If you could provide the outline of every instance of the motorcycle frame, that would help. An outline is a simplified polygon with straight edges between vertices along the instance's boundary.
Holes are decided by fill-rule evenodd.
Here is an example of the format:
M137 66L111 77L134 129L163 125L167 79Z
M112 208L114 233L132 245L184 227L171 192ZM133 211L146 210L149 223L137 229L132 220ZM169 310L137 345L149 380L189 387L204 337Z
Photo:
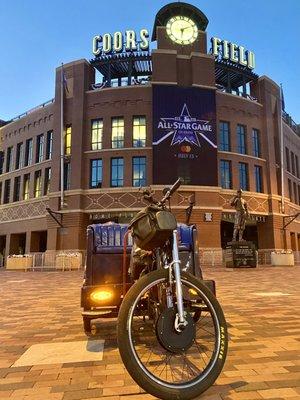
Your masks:
M180 266L181 262L179 258L178 243L178 234L177 230L173 230L172 251L172 255L173 261L167 266L170 270L174 269L173 270L175 281L176 292L177 304L177 310L178 312L176 316L175 323L175 329L179 332L183 330L187 324L187 320L186 320L184 311L183 302L183 295L181 277L181 273ZM170 276L172 276L171 272Z

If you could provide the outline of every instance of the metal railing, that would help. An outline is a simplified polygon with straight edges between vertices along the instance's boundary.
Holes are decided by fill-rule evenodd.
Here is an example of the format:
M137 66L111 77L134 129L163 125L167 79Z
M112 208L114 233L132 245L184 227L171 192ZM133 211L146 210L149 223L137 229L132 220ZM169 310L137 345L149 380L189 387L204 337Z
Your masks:
M85 258L86 252L84 251L71 250L57 251L49 251L42 253L30 253L33 257L32 270L53 270L51 269L60 270L75 270L82 269L85 264Z
M30 271L49 271L54 270L61 271L78 270L84 268L86 261L86 251L67 250L65 251L48 251L44 253L40 252L30 253L28 259L25 270ZM212 250L214 249L209 250L199 249L199 258L201 267L221 267L225 265L225 250L220 249ZM258 250L258 265L263 266L272 265L271 260L271 254L272 250ZM300 265L300 251L293 251L294 257L295 265Z
M14 122L26 116L35 111L43 108L49 105L50 104L54 103L54 98L51 99L27 111L13 118L6 123L9 123Z
M223 250L207 250L201 249L199 250L200 264L202 266L209 266L213 267L218 266L222 266L223 264Z
M211 267L224 266L225 264L225 250L205 250L201 249L203 250L199 250L200 264L202 266L207 266ZM258 259L258 265L263 266L268 266L272 265L271 256L272 250L265 250L261 249L257 251ZM300 251L293 251L294 257L295 265L300 265Z
M216 84L217 90L221 92L226 93L232 94L237 96L242 97L255 102L258 102L258 99L250 94L246 92L246 93L242 91L236 90L233 89L229 90L225 87L219 84Z
M295 266L296 265L300 265L300 251L293 251L294 257Z
M300 124L297 124L287 112L283 110L282 113L282 117L284 121L296 134L300 136Z
M128 83L128 78L126 77L121 78L120 80L116 79L111 79L110 83L106 81L100 83L92 84L91 86L91 90L98 90L107 88L111 88L129 86L137 86L146 85L150 83L151 81L151 76L148 77L144 76L146 77L142 77L136 78L132 77L131 81L132 82Z
M78 270L83 268L85 264L86 255L86 251L71 250L57 251L53 251L39 252L32 252L23 257L21 256L9 256L10 261L8 266L8 261L5 268L14 270L21 269L28 271L40 271L59 270L63 271L68 270Z
M258 250L258 265L271 265L271 250Z

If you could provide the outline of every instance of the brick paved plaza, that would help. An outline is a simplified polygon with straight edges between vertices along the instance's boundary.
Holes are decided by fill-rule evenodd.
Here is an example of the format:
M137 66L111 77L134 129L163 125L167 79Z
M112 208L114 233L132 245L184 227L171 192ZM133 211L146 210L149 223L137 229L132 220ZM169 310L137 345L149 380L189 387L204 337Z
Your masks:
M14 366L30 346L41 344L48 346L52 343L81 342L87 340L83 332L80 309L80 288L82 280L82 271L64 272L12 272L1 270L0 275L0 350L0 400L64 400L97 399L102 398L106 400L145 400L154 398L144 393L131 379L122 365L116 344L115 321L111 320L102 323L99 339L104 340L103 359L98 361L88 361L42 365ZM218 267L204 270L205 278L217 280L217 295L223 307L229 327L230 339L229 353L223 372L215 384L200 398L207 400L249 400L262 399L277 400L284 399L295 400L300 398L300 267L260 267L256 269L231 270ZM93 346L93 341L89 340L88 346Z

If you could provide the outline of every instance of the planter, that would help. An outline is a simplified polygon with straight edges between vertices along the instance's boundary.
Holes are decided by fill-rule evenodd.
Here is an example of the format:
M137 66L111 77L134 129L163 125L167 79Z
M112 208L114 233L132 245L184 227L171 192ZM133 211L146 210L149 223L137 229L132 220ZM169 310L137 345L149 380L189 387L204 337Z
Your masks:
M294 260L294 254L292 253L273 253L272 251L271 256L271 264L274 266L293 266L295 265Z
M55 261L55 265L56 269L66 270L79 269L81 269L80 268L82 264L82 255L83 254L80 253L76 254L61 254L56 256Z
M27 271L28 269L32 268L33 261L33 257L31 256L27 256L29 257L9 257L7 258L7 262L6 269L9 270L23 270Z

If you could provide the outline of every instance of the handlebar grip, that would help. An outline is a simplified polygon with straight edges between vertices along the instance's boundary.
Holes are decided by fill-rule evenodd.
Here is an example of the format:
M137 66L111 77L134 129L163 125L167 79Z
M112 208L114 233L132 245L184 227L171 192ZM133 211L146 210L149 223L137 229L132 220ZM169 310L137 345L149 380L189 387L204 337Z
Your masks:
M178 177L178 179L171 188L169 192L169 196L170 196L180 187L182 182L180 177L179 179Z

